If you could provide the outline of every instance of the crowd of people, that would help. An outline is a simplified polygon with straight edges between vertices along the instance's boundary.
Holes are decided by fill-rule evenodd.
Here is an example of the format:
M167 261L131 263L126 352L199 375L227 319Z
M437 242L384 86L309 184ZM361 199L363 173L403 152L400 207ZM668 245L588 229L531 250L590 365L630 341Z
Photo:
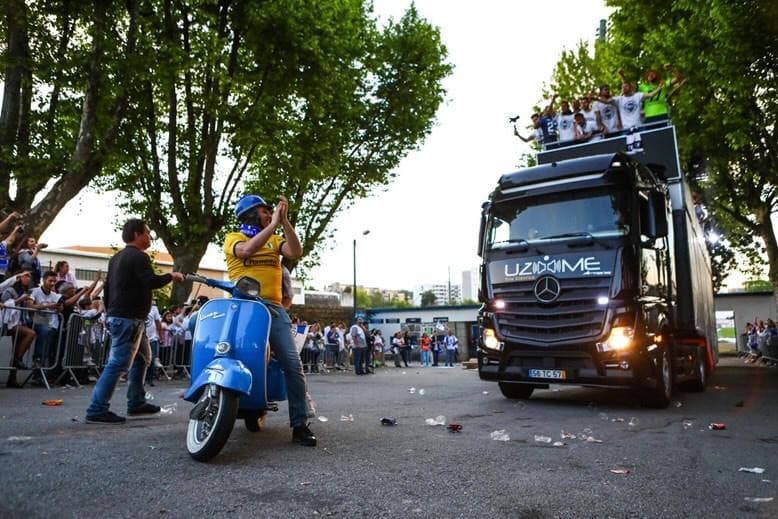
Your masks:
M767 321L756 319L752 322L747 323L744 336L747 349L742 351L741 355L746 363L762 363L771 367L778 367L778 327L773 319L767 319Z
M667 64L663 68L671 76L663 79L658 71L652 69L645 73L642 81L637 84L627 78L623 70L619 70L619 75L622 81L620 95L612 96L609 84L603 84L578 97L560 100L558 113L555 106L558 95L554 95L547 106L542 111L531 114L532 133L525 137L518 130L515 123L518 117L510 119L514 122L514 134L524 142L536 141L545 149L564 143L579 143L593 141L633 132L641 126L661 121L669 118L669 102L686 80L671 65ZM640 149L640 138L628 141L628 148Z
M81 364L74 367L87 367L93 341L102 345L101 367L84 420L91 424L122 424L126 418L110 410L113 393L123 376L127 382L127 414L131 416L158 414L161 408L146 401L145 384L152 384L166 363L160 361L166 349L191 355L190 319L205 298L161 311L153 302L152 291L186 278L180 271L157 275L146 252L151 244L151 231L143 220L131 217L124 224L121 237L126 246L110 258L105 282L99 273L91 284L79 289L66 261L44 271L37 254L46 246L25 235L17 212L0 221L0 263L3 334L11 335L13 356L7 385L17 387L16 371L32 369L45 376L57 368L73 375L71 360L66 367L61 355L73 349L72 333L64 332L71 315L79 315L84 322L99 323L102 331L97 341L75 334L83 347ZM411 366L413 350L419 347L422 366L436 366L442 354L448 367L458 360L458 340L452 332L444 333L442 327L433 337L405 332L386 340L379 330L370 330L360 318L346 331L345 323L331 323L323 329L315 322L307 330L301 355L295 344L294 325L286 311L292 302L291 282L281 260L295 261L302 255L302 246L288 218L288 201L281 195L274 207L257 195L246 195L239 200L234 211L240 227L225 235L224 249L228 275L232 281L247 277L255 279L261 288L260 295L272 313L268 343L285 379L292 441L305 446L315 446L318 440L309 427L312 406L303 369L304 359L309 372L319 370L320 359L328 358L331 367L353 368L356 375L368 375L386 363L387 353L394 356L395 366ZM187 359L177 359L170 364L186 369ZM68 336L67 349L60 341ZM91 337L96 327L83 334ZM105 305L99 296L104 292ZM34 343L33 354L27 354Z
M387 361L391 360L396 368L411 367L416 353L420 367L439 367L441 362L448 366L452 366L459 361L459 342L453 331L440 328L432 335L425 333L419 335L406 330L398 331L386 339L380 329L370 329L362 318L358 318L350 328L342 321L338 322L332 321L323 330L320 323L316 321L309 324L296 318L292 318L293 327L302 329L305 335L302 340L301 359L305 373L318 373L324 369L341 371L353 369L356 375L365 375L375 373L376 368L387 366Z

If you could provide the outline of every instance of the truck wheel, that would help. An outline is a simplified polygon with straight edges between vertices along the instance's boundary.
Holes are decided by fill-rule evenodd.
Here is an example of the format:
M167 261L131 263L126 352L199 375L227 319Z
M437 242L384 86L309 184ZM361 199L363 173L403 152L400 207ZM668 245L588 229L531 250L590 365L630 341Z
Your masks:
M661 354L658 359L657 374L657 383L655 388L649 389L647 393L643 393L641 400L642 404L647 407L658 408L666 408L669 404L672 396L673 388L673 375L670 355L667 348L663 348Z
M686 384L685 387L688 391L697 392L704 392L707 384L707 364L703 357L704 350L700 349L696 354L695 365L695 377Z
M529 399L534 391L534 387L530 385L519 384L515 384L499 382L498 385L504 397L511 399Z

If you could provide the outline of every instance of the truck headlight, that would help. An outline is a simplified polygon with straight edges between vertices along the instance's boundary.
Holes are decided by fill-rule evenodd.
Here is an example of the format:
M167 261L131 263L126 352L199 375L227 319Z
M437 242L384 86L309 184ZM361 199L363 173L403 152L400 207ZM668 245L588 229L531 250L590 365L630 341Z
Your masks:
M488 328L484 328L482 336L482 340L484 347L494 350L501 351L503 346L502 342L500 342L496 336L494 329Z
M630 347L632 343L634 332L633 328L629 327L613 327L608 338L605 342L597 343L597 348L599 352L612 351L620 351Z

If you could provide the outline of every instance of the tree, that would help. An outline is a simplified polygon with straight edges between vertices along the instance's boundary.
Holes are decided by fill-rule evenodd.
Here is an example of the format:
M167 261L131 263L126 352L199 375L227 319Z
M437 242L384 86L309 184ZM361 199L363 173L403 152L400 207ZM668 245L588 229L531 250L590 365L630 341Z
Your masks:
M771 219L778 203L777 147L775 132L778 115L778 92L774 89L778 56L778 10L773 3L748 0L739 2L691 0L609 0L609 4L617 9L611 17L610 40L597 44L594 60L580 50L564 54L554 73L551 89L567 96L576 85L604 82L616 84L616 70L623 66L628 77L635 78L649 68L659 69L664 63L672 63L687 76L687 82L674 100L673 122L677 126L683 165L704 161L706 167L692 180L710 211L713 223L724 232L725 239L709 247L715 269L727 269L733 262L729 243L757 265L767 255L770 281L778 284L778 247ZM720 270L714 274L714 282L727 274ZM753 30L753 20L759 20L759 30Z
M434 306L437 300L437 296L430 290L422 292L421 297L421 307Z
M135 85L132 94L132 122L139 130L126 136L126 154L133 159L122 166L112 185L127 195L124 205L128 211L142 214L173 256L175 270L194 271L210 242L219 237L234 220L231 213L239 192L256 191L272 201L278 193L290 196L290 220L300 230L305 254L312 254L333 214L347 201L366 195L372 186L388 182L390 168L427 133L442 95L440 80L447 71L437 31L415 17L379 32L362 0L307 2L300 0L195 1L145 0L140 44L147 77ZM179 302L191 288L185 284L175 286L172 299ZM437 49L439 63L428 63L430 45ZM252 172L253 184L243 187L246 172Z
M266 150L255 159L252 177L246 188L272 196L285 193L290 199L290 218L300 234L306 267L317 263L317 251L333 234L329 224L334 216L357 200L388 184L395 175L391 172L409 151L416 148L432 128L437 110L444 97L442 79L450 73L452 67L445 62L446 50L441 41L438 29L423 20L412 5L398 22L391 21L382 32L371 25L363 26L339 53L322 50L321 67L310 71L312 81L300 90L296 111Z
M0 207L23 214L28 235L40 236L64 206L95 178L114 169L119 134L126 121L130 85L134 84L136 73L139 6L137 0L83 2L31 0L4 0L0 16L0 81L3 85L3 100L0 115Z
M638 2L631 0L615 0L610 3L620 9L613 15L614 43L622 56L642 56L644 65L672 62L689 78L675 102L674 118L685 163L695 156L704 158L706 164L704 173L697 182L714 219L723 230L727 241L754 263L760 263L767 256L768 276L774 287L778 285L778 243L771 218L778 207L778 146L775 123L778 118L778 92L775 87L778 70L778 7L773 3L756 0L743 0L735 3L723 0L687 0ZM754 20L759 20L758 28L754 27Z

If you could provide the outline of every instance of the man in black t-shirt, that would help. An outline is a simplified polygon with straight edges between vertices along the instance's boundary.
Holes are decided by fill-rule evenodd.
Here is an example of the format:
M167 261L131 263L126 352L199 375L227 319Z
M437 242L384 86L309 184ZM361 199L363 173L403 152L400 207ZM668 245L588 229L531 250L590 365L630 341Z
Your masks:
M151 308L153 289L161 288L172 281L181 282L185 279L182 273L176 272L160 275L154 273L149 256L144 252L151 244L150 230L141 219L130 219L125 224L121 235L126 247L111 258L104 288L108 330L111 336L111 348L109 360L96 384L90 405L86 412L86 423L105 423L112 424L125 422L125 418L117 415L109 410L110 400L122 372L129 370L127 395L128 401L127 411L129 415L147 415L159 412L160 408L145 401L144 381L146 368L151 361L151 352L144 334L145 320ZM141 356L137 354L142 345Z

